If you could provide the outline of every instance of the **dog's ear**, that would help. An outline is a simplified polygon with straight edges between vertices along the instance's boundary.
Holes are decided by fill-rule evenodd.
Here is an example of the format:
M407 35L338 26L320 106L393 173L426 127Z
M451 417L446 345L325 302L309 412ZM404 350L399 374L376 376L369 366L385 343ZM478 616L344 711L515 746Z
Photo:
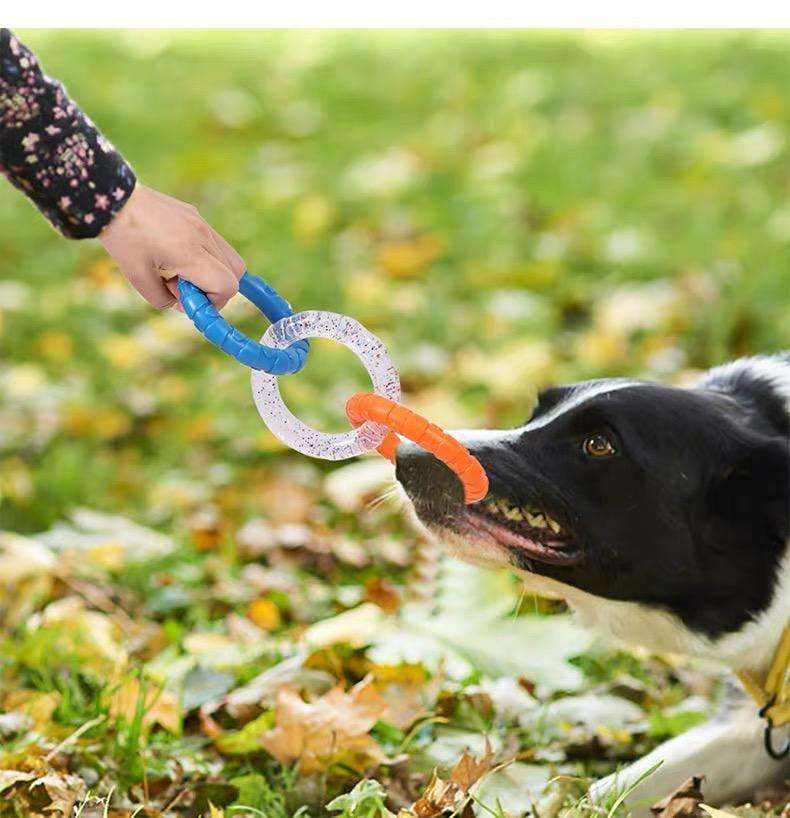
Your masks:
M533 411L528 420L536 419L542 415L546 414L568 396L570 389L566 386L556 386L545 389L539 393L537 403Z
M726 553L739 562L745 557L744 568L754 559L770 560L783 552L790 536L790 448L785 437L760 435L753 433L729 441L711 456L706 489L703 494L704 507L700 516L702 543L719 555Z

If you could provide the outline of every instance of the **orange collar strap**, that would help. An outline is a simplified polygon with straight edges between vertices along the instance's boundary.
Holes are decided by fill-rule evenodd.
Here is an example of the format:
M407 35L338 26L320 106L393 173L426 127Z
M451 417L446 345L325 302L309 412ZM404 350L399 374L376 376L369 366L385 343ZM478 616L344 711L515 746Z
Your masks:
M458 441L439 427L406 407L378 394L366 393L356 393L346 403L346 414L352 425L357 426L368 420L392 429L376 450L394 463L396 449L400 441L398 434L412 441L445 463L458 477L463 485L466 503L471 504L483 498L488 493L488 478L479 461Z

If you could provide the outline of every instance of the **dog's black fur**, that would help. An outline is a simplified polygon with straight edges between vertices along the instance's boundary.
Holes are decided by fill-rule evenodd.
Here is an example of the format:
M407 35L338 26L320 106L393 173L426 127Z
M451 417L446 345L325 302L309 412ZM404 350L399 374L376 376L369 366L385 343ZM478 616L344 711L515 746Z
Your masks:
M776 389L756 372L745 370L733 375L715 374L692 390L645 383L597 382L549 389L542 393L532 418L522 429L476 442L473 435L465 440L490 477L490 495L518 507L537 507L559 522L580 554L571 564L551 564L505 537L513 566L550 577L601 597L657 605L677 615L688 628L712 639L738 629L766 609L775 592L779 564L790 535L790 416ZM432 528L454 529L463 535L468 515L487 515L486 509L464 509L457 479L445 466L416 447L399 449L396 472L422 521ZM612 456L592 457L584 452L584 442L594 435L606 435L616 451ZM519 524L506 525L518 533Z

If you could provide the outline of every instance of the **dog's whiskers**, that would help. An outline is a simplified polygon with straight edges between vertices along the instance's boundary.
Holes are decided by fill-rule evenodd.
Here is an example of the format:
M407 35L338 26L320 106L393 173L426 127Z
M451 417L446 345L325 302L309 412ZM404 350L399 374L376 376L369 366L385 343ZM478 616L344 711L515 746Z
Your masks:
M373 498L366 504L366 508L371 510L381 506L392 498L400 495L401 494L397 483L393 483L380 494Z

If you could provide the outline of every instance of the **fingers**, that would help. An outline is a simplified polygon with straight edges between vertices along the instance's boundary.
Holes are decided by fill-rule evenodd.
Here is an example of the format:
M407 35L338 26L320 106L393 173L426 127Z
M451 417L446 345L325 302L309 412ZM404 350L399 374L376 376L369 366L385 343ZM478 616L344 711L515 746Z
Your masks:
M175 310L183 313L184 309L179 300L178 283L178 279L174 276L173 278L163 279L165 285L174 298L174 303L170 306Z
M221 235L211 228L211 232L214 239L215 244L222 255L227 265L238 279L242 276L246 268L245 262L241 256Z
M238 279L234 272L223 262L216 258L203 247L188 264L179 266L177 274L191 282L204 291L213 304L220 310L238 290Z
M153 269L142 272L125 273L126 277L143 298L156 309L163 309L170 306L176 301L176 297L166 285L158 272Z

